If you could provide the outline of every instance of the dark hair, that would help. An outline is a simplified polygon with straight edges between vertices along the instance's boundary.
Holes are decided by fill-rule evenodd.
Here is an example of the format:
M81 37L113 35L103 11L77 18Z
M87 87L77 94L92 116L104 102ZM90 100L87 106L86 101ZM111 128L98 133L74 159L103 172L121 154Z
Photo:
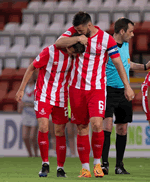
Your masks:
M82 24L85 25L92 20L91 19L91 18L89 14L85 12L79 11L81 12L76 13L73 19L73 23L72 21L73 26L78 26Z
M115 23L114 30L115 33L119 33L122 28L125 32L126 32L128 28L128 25L129 23L133 25L134 27L134 23L130 20L126 18L122 18L118 19Z
M79 42L71 46L72 47L75 49L75 53L81 53L85 52L85 45L84 45ZM71 36L80 36L80 34L76 33L75 33Z

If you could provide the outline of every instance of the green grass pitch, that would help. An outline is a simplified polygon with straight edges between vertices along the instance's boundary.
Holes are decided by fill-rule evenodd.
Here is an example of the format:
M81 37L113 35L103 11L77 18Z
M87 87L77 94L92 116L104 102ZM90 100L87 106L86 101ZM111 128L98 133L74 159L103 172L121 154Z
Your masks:
M52 157L49 158L50 162L50 173L49 173L47 178L39 178L38 173L41 167L41 159L40 157L36 158L16 157L2 157L4 158L0 158L0 165L1 163L0 172L0 182L55 182L66 181L70 182L81 181L87 181L96 182L94 181L111 182L150 182L150 158L125 158L124 160L125 168L132 174L128 175L115 175L114 171L115 165L115 159L110 157L109 162L110 164L109 175L102 178L95 178L93 174L93 160L91 157L90 161L90 165L92 176L92 178L78 178L79 173L81 169L81 165L79 159L80 158L67 158L66 160L65 167L64 167L67 174L68 178L57 178L56 175L56 157L52 158Z

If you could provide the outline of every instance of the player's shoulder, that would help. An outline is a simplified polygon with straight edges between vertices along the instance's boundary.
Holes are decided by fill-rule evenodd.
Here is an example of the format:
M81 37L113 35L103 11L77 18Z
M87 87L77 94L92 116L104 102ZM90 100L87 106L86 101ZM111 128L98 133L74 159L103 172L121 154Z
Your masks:
M73 26L70 27L70 29L69 27L67 31L63 33L63 36L70 36L77 32Z

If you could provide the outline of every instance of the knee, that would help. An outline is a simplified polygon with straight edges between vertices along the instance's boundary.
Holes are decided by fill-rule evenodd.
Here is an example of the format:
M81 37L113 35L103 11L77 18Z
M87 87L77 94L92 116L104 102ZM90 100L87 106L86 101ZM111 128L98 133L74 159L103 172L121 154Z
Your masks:
M55 135L58 136L64 136L65 134L65 127L61 126L63 127L55 127Z
M24 141L29 139L29 136L27 135L23 135L22 138Z
M118 135L126 135L127 133L127 129L123 127L118 127L116 130Z
M78 131L78 135L83 136L84 135L88 135L89 133L89 126L87 125L78 125L77 127Z
M103 130L110 132L112 132L112 129L113 125L111 124L107 124L103 126Z
M92 130L95 132L99 132L103 130L103 127L101 123L99 122L93 122L92 126Z
M48 131L48 125L47 124L43 124L39 126L39 131L43 133L49 132Z

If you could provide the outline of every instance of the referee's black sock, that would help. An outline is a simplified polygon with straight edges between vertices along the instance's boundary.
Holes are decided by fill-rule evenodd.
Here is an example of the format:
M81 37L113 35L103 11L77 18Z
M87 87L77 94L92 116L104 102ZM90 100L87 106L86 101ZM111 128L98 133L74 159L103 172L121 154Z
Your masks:
M111 132L105 131L104 132L104 142L103 147L102 158L102 162L108 162L108 157L110 145L110 138Z
M116 134L116 166L118 166L123 160L125 149L126 147L127 135L120 135Z

